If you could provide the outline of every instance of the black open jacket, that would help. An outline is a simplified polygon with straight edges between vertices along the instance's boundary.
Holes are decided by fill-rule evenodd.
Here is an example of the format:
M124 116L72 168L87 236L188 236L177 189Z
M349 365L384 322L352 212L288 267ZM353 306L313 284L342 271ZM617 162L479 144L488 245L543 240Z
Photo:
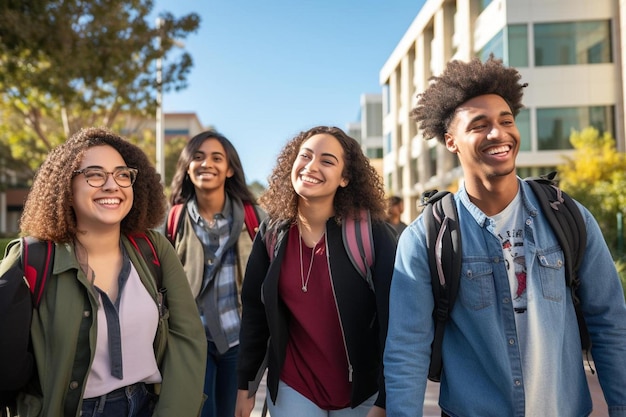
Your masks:
M387 331L389 294L396 247L396 239L388 225L377 221L372 224L375 254L374 263L371 268L375 291L371 291L366 282L353 266L344 247L341 226L332 218L327 221L327 237L331 273L349 358L353 370L351 406L355 407L378 391L377 405L384 408L386 400L382 364L382 355ZM286 353L290 314L278 293L278 282L290 224L279 227L276 236L276 257L271 263L265 241L267 222L263 222L256 237L246 270L242 290L243 313L238 364L238 389L257 391L259 370L263 367L265 353L268 346L268 365L267 385L272 401L276 401L279 380Z

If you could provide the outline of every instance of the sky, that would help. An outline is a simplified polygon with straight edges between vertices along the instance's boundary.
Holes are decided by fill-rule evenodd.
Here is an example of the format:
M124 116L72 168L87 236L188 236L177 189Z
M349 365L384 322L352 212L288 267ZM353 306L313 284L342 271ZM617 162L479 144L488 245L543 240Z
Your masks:
M300 132L317 125L331 125L346 129L348 124L359 120L360 95L381 92L378 73L419 12L425 0L156 0L153 13L169 12L178 18L192 12L200 14L200 29L183 40L185 50L191 54L194 61L186 90L164 93L163 112L195 112L204 126L212 126L231 141L239 152L248 184L257 181L265 185L282 147Z

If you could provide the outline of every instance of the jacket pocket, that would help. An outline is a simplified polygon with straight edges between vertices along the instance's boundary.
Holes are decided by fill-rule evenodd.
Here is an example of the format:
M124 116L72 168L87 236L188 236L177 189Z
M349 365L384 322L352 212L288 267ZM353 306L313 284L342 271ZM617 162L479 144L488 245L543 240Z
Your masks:
M493 274L493 270L491 262L474 260L463 263L461 273L461 279L459 291L459 296L464 306L469 309L474 310L479 310L487 307L493 304L494 291Z
M548 300L558 302L562 302L565 291L565 279L563 270L564 264L563 252L557 247L551 250L537 252L537 257L539 274L543 297Z

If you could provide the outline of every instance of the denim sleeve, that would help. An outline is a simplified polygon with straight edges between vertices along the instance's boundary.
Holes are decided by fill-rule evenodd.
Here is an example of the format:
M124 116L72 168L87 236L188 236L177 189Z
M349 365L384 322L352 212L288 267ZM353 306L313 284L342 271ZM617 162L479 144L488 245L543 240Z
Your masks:
M581 206L587 229L587 244L586 249L579 273L581 284L578 291L585 319L592 341L592 355L599 380L607 402L611 416L626 416L626 356L626 305L624 299L624 292L610 252L606 244L598 224L589 211Z
M421 217L410 225L399 238L390 292L389 313L389 324L384 356L384 368L387 396L387 414L396 417L422 415L430 356L430 347L433 337L433 323L432 319L433 301L425 239Z

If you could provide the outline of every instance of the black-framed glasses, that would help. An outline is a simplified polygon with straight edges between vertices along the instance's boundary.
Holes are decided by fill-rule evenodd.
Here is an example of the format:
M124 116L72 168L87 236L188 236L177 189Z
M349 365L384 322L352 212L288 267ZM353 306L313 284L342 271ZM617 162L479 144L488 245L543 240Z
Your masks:
M74 176L81 174L83 174L88 185L97 188L103 187L108 179L108 175L111 175L117 185L123 188L131 187L135 182L138 171L137 169L128 167L117 167L114 171L110 172L98 167L87 167L80 170L73 171Z

